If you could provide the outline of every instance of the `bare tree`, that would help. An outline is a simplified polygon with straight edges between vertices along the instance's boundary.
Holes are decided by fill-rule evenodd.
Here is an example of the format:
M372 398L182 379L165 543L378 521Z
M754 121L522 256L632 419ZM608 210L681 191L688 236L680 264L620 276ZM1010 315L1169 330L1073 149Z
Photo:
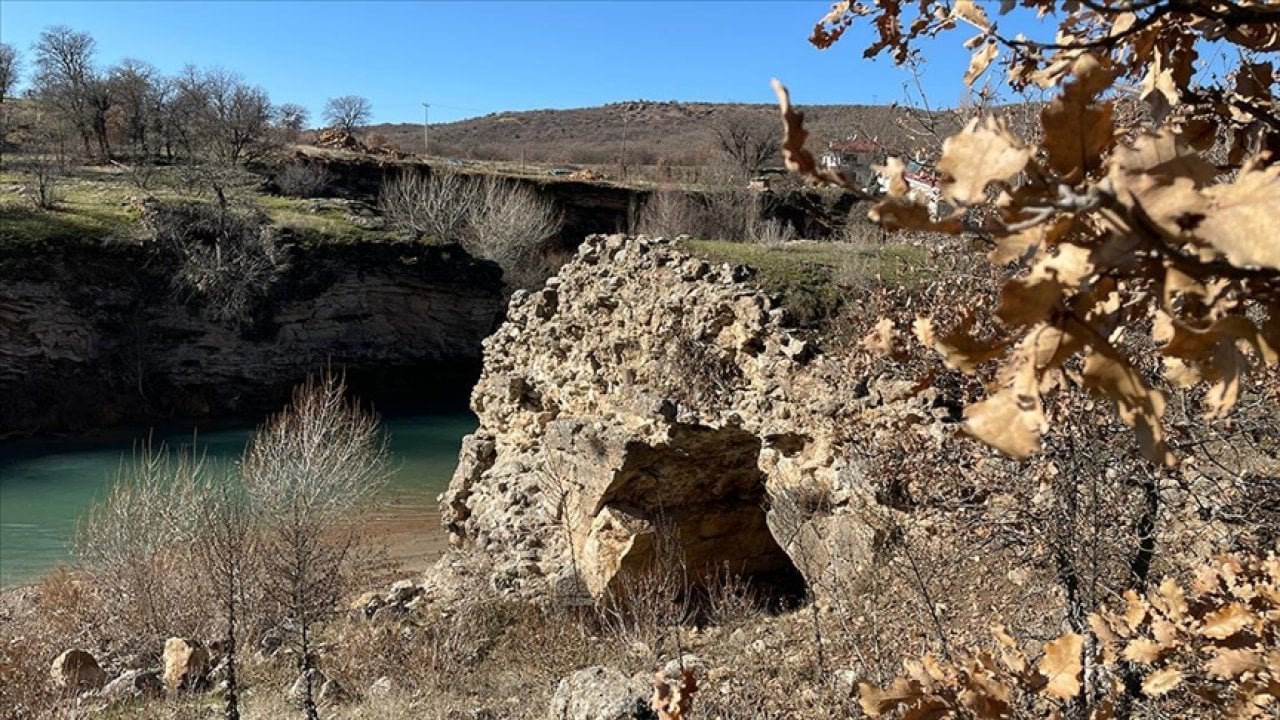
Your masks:
M753 176L770 163L779 158L781 135L780 127L772 118L746 112L730 113L712 126L717 149L748 175Z
M515 287L528 286L540 281L545 271L541 250L543 243L559 231L564 220L553 201L527 186L494 177L487 177L481 181L479 201L473 206L462 244L472 255L492 260L502 266L508 284Z
M0 43L0 102L7 98L12 97L12 93L21 72L21 61L16 49L11 44Z
M276 109L277 124L282 133L282 139L286 142L296 142L301 132L305 129L310 117L309 111L302 105L295 103L285 103Z
M318 718L312 684L315 661L314 631L317 625L334 613L353 573L352 556L363 537L356 511L385 483L389 472L388 449L376 416L345 398L343 379L328 373L319 378L311 377L295 391L292 405L269 421L256 433L245 453L242 470L249 495L268 524L264 531L263 565L267 592L289 619L304 681L303 703L308 719Z
M330 126L340 129L349 134L368 123L372 116L372 107L368 99L360 96L348 95L329 99L324 108L323 117Z
M158 111L157 82L159 74L155 67L143 61L127 58L108 70L108 83L116 111L115 115L120 137L144 156L150 155L149 132L155 125L155 116Z
M224 717L228 720L239 720L239 683L237 672L239 623L243 620L246 591L254 584L258 516L242 481L224 468L219 468L196 488L194 508L196 512L196 535L200 541L194 546L216 596L222 613L223 648L226 665Z
M21 60L16 49L11 45L0 42L0 161L3 157L3 151L6 140L8 122L3 104L5 99L11 97L21 72Z
M187 65L182 72L166 81L161 108L161 128L166 156L172 161L183 153L190 159L203 152L208 140L206 109L209 103L207 83L204 75L195 65Z
M27 190L34 205L40 210L54 210L63 199L63 193L59 186L64 184L70 168L68 141L68 131L55 120L34 129L32 136L32 150L17 168L24 172L30 179Z
M181 451L173 453L162 443L155 447L149 439L137 448L131 461L122 463L106 497L91 508L79 523L73 545L76 557L104 596L120 604L114 613L123 618L140 642L159 637L175 629L173 619L167 616L175 604L166 601L176 597L177 578L186 559L183 551L193 536L188 491L207 472L203 459ZM183 602L190 608L189 598Z
M437 242L461 242L465 229L481 199L479 181L445 169L433 168L429 175L417 172L403 172L381 187L379 204L383 214L400 227L426 236Z
M108 157L110 149L107 134L107 111L112 107L108 85L94 66L95 41L89 34L75 31L65 26L54 26L43 31L34 46L36 72L33 79L33 92L40 102L58 113L80 133L86 154L90 154L90 141L96 139L102 157Z
M271 130L273 111L267 94L261 87L248 85L241 75L216 69L204 72L203 83L207 105L205 109L206 121L215 158L229 164L258 157L270 148Z

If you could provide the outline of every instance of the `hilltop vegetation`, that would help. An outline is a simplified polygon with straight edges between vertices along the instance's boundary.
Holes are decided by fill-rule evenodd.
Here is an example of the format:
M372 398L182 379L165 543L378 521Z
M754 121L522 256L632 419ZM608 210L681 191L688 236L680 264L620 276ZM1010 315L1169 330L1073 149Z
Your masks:
M483 160L519 160L522 154L530 162L596 165L618 164L624 150L627 163L638 165L698 166L713 162L719 154L715 128L729 119L743 116L775 126L777 109L774 105L649 101L639 100L588 108L497 113L451 123L431 125L432 155ZM903 109L895 106L848 105L813 105L805 108L815 144L855 136L871 139L904 152L940 145L940 138L961 126L959 113ZM424 144L421 123L372 125L367 130L403 152L421 152Z

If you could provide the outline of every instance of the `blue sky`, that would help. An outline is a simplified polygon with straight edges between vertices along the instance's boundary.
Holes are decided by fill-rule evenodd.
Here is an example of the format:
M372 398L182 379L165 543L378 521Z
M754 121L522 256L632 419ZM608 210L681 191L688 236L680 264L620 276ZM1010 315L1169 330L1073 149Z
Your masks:
M884 59L871 63L860 58L869 34L861 27L830 50L820 51L807 44L808 33L829 5L822 0L668 1L617 0L603 3L580 0L505 2L197 2L107 2L0 0L0 40L15 45L29 61L29 48L43 27L61 23L95 36L101 65L136 56L171 74L187 63L225 67L266 88L275 103L298 102L309 108L315 121L327 97L354 93L371 99L377 122L420 122L423 101L430 101L432 123L507 110L577 107L634 99L733 102L772 102L769 78L782 78L799 104L910 101L902 86L910 76ZM964 93L960 81L968 56L959 46L966 36L961 30L931 46L924 81L931 106L955 104Z

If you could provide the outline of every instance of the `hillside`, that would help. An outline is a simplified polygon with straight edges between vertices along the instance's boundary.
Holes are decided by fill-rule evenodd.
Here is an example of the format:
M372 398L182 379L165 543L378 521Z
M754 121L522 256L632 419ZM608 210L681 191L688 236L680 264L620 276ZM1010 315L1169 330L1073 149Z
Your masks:
M701 165L715 159L713 127L727 117L741 113L759 117L762 122L776 122L776 105L631 101L589 108L498 113L430 127L433 155L484 160L519 160L522 152L529 162L593 164L617 163L625 140L627 162L634 164L654 164L660 159L671 165ZM825 147L826 141L854 136L876 138L887 146L904 150L935 145L958 125L956 112L929 113L892 106L846 105L817 105L804 108L813 148ZM422 150L422 126L418 124L386 124L367 127L368 137L379 135L397 149L416 153ZM936 138L927 126L937 123Z

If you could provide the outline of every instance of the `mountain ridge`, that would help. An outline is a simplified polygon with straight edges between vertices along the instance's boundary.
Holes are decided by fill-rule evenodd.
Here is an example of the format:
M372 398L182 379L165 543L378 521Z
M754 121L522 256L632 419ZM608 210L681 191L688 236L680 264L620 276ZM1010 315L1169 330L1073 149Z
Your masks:
M431 155L482 160L518 160L522 157L531 162L586 164L617 163L624 155L630 164L702 165L716 160L715 126L731 117L744 116L765 127L778 122L776 105L635 100L582 108L504 111L430 127ZM814 105L801 108L806 114L806 127L811 132L810 147L819 150L829 141L855 137L873 140L901 153L940 144L941 138L959 128L959 114L954 111L929 111L892 105ZM420 153L423 148L423 126L415 123L386 123L365 127L365 136L403 152Z

